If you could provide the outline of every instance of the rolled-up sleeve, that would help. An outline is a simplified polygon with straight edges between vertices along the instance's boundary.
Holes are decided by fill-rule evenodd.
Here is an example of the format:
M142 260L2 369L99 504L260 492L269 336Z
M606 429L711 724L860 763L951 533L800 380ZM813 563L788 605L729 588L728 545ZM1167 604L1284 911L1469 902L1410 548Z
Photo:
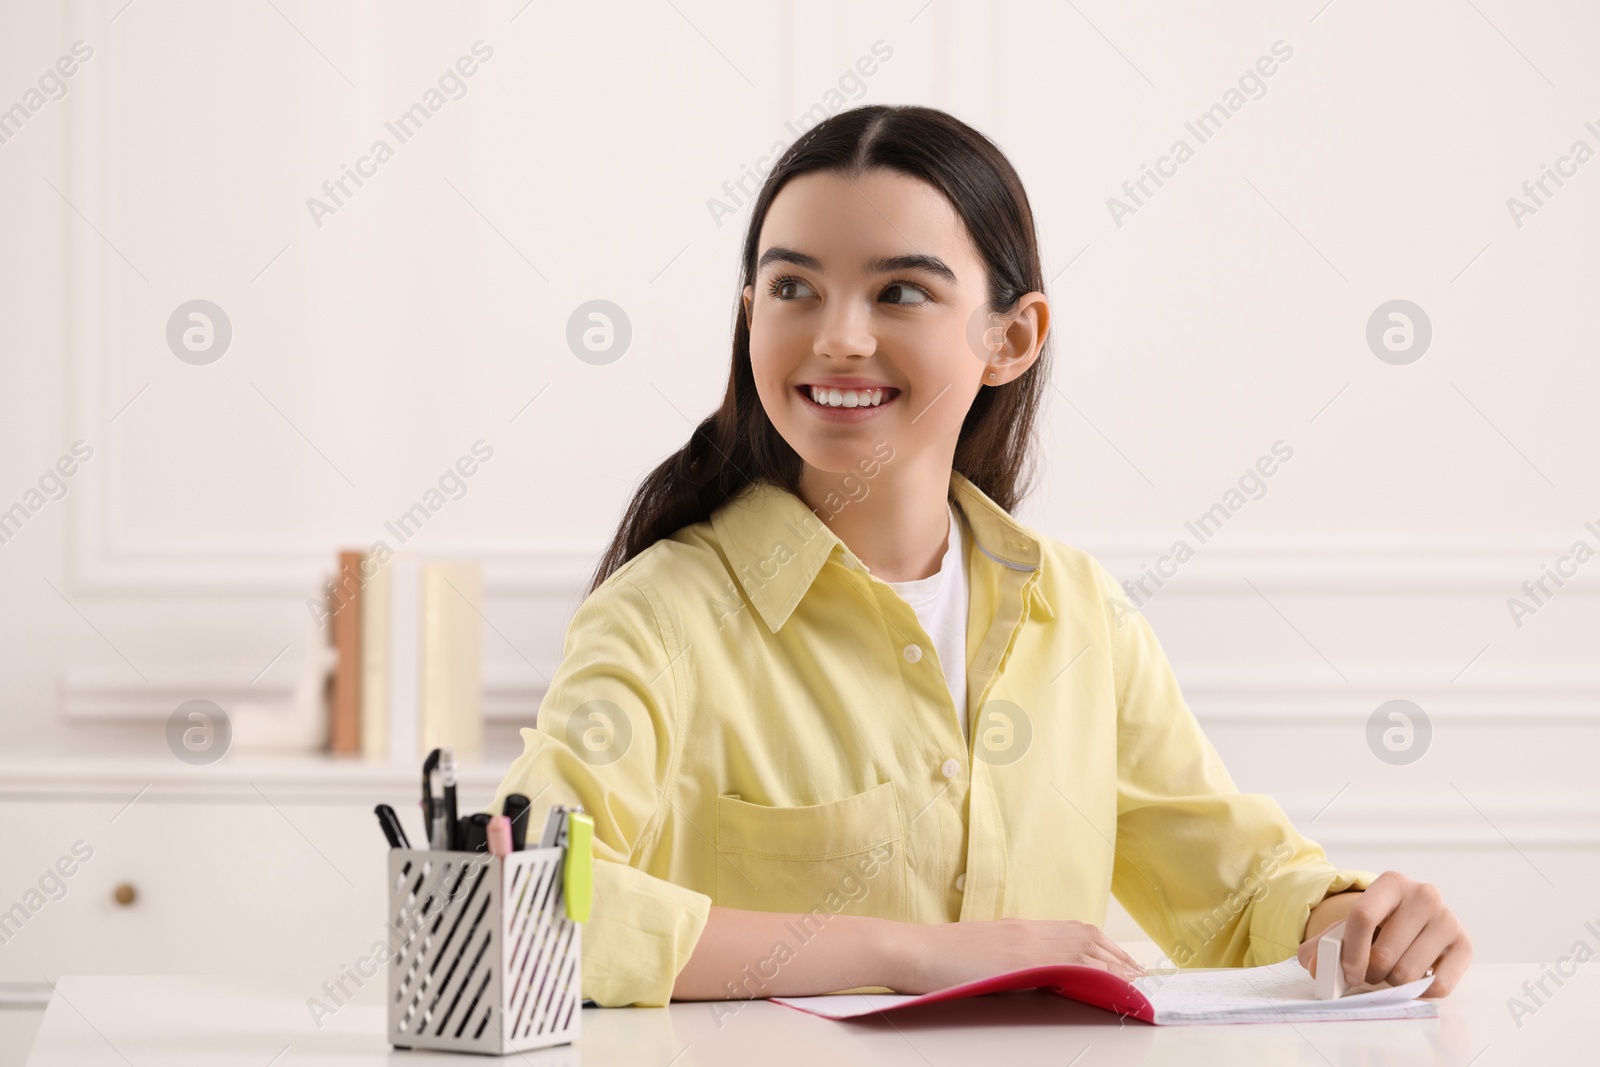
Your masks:
M1255 966L1277 962L1296 954L1312 907L1334 892L1366 888L1376 876L1367 871L1334 867L1318 844L1298 833L1278 803L1269 796L1240 793L1181 695L1175 675L1147 619L1134 610L1110 573L1098 567L1113 660L1118 716L1117 828L1112 890L1117 899L1177 965L1189 967Z
M550 804L580 804L594 819L594 902L582 932L582 994L604 1007L667 1005L676 977L687 962L708 917L711 897L648 871L643 862L670 806L666 796L677 767L679 736L676 728L677 672L669 670L668 635L648 595L620 571L582 603L568 627L561 662L537 713L535 727L520 730L526 748L510 767L489 810L499 812L506 794L521 793L532 799L528 836L537 837Z

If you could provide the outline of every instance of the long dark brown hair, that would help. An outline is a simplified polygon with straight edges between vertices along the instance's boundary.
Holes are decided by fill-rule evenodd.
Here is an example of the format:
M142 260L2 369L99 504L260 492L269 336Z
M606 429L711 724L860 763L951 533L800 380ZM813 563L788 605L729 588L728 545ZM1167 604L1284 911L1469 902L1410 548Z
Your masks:
M1016 172L996 145L978 131L943 111L926 107L873 105L843 111L808 130L778 159L754 203L743 246L740 290L755 281L759 235L769 207L788 180L807 173L828 171L853 180L868 170L883 169L923 180L941 192L957 211L987 268L989 311L1006 312L1026 293L1045 290L1030 203ZM709 519L712 512L753 481L764 480L797 493L803 461L772 424L759 399L752 370L748 326L741 304L736 314L730 375L721 405L695 428L687 444L652 470L637 489L591 580L589 592L644 549L683 527ZM1011 512L1030 487L1034 471L1034 422L1047 381L1049 336L1035 364L1012 382L979 390L960 431L952 466L1003 508Z

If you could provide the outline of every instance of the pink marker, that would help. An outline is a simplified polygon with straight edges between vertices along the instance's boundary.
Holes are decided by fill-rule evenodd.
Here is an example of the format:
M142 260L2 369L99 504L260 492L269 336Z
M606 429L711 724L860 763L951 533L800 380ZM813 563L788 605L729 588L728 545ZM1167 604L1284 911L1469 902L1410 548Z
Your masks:
M487 839L489 851L495 856L504 858L509 856L512 851L511 821L506 815L494 815L489 821L487 829Z

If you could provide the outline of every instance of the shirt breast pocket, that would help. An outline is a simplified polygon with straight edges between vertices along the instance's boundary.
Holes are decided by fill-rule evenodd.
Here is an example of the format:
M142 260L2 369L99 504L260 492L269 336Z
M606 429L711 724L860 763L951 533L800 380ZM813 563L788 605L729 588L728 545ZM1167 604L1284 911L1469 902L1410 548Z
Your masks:
M841 800L805 806L768 806L743 801L736 793L717 797L717 905L726 907L769 912L808 912L859 914L904 921L906 916L906 864L902 849L904 830L893 783L887 782Z

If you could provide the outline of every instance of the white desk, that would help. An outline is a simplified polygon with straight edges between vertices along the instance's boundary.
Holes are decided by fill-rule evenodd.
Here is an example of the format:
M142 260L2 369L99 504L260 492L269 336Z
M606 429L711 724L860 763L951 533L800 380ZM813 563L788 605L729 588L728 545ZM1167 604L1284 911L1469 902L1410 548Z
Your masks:
M1596 1063L1600 970L1599 960L1584 966L1518 1029L1505 1002L1541 970L1537 965L1485 965L1474 968L1461 988L1442 1003L1440 1018L1426 1020L1160 1028L1136 1023L1121 1024L1115 1016L1037 992L993 996L919 1008L860 1022L832 1022L762 1001L717 1005L721 1023L707 1003L678 1003L666 1009L586 1009L578 1044L503 1058L393 1050L383 1039L383 977L370 982L318 1031L305 1005L324 979L263 977L63 977L56 987L28 1061L29 1067L126 1067L131 1064L306 1067L502 1062L510 1064L663 1067L904 1064L925 1067L1140 1064L1229 1065L1276 1064L1453 1065Z

